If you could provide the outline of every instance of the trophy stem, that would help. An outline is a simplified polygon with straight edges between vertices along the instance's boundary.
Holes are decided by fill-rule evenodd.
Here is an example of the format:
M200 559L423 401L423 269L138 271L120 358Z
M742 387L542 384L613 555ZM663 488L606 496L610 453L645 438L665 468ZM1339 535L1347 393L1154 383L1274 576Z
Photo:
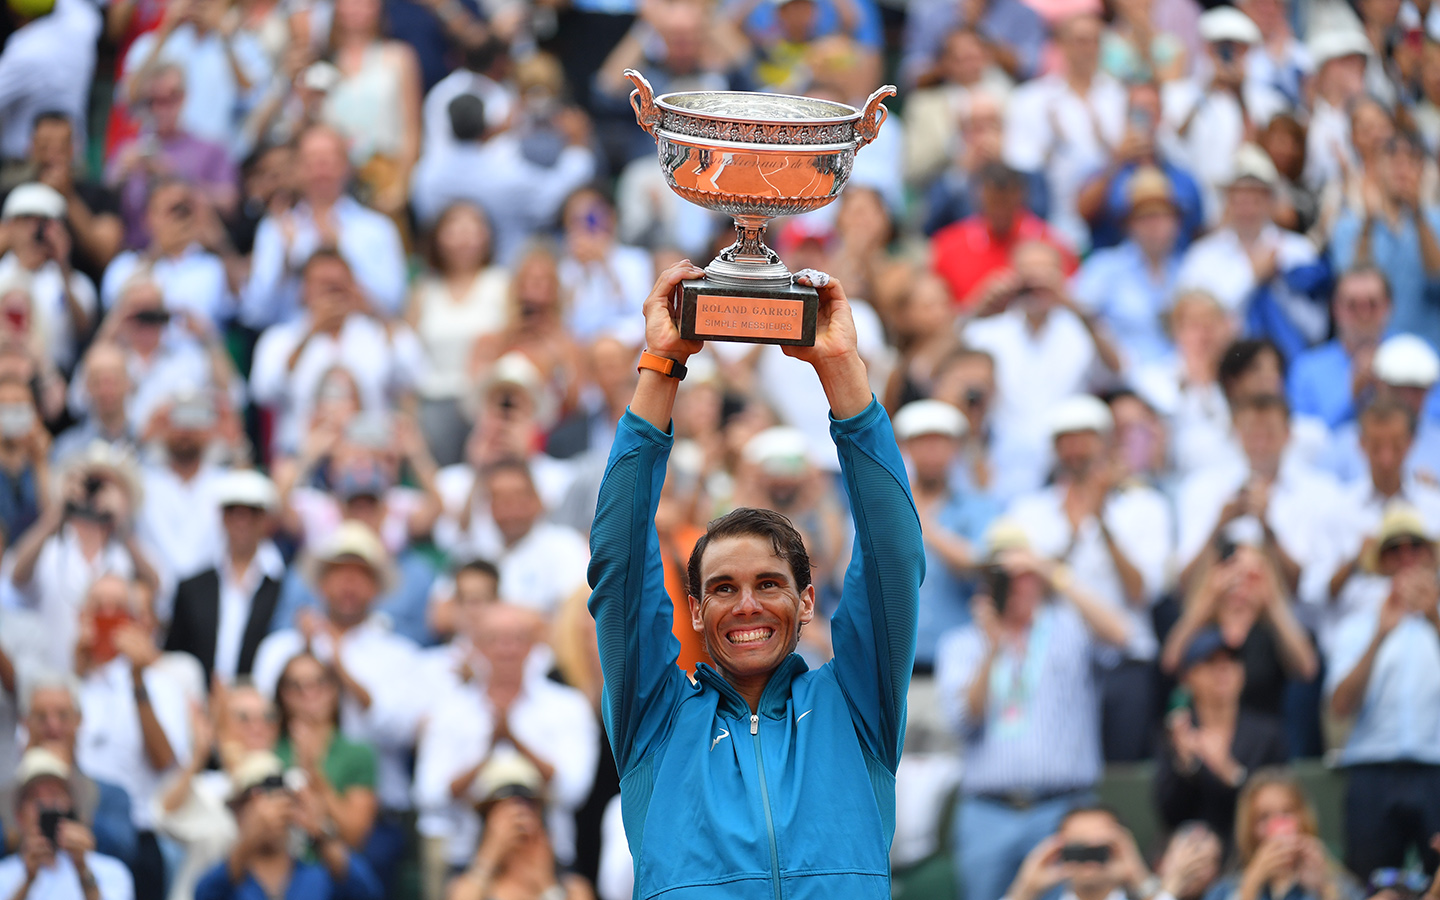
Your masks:
M734 221L737 237L736 241L724 249L706 268L707 277L724 284L781 287L791 283L791 273L775 253L763 241L768 222L768 217L735 216Z

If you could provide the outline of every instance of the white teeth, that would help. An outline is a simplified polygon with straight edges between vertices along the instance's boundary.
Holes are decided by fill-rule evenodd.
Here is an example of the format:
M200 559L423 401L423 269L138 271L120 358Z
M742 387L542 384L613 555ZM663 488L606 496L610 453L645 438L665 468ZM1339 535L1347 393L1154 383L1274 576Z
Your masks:
M770 637L774 629L767 628L733 632L728 635L728 640L733 643L748 643L764 641Z

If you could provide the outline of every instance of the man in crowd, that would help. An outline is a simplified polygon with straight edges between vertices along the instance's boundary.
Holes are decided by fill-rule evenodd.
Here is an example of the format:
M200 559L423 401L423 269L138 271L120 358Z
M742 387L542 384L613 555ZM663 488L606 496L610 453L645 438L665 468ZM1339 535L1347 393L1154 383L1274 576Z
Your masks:
M1125 647L1133 638L1125 614L1090 594L1066 565L1037 558L1020 528L1003 519L993 524L987 536L991 566L987 590L975 598L973 623L947 636L937 653L937 674L942 708L960 741L963 764L962 797L956 815L954 863L966 896L975 900L998 900L1032 848L1054 830L1072 808L1087 804L1102 771L1099 689L1094 676L1099 649Z
M890 897L888 850L893 831L893 774L899 762L915 636L916 597L924 566L922 539L888 420L871 393L844 291L824 273L802 272L799 281L821 292L815 347L785 349L815 368L831 408L832 430L855 517L856 539L843 597L831 621L835 659L812 673L794 652L802 628L814 619L815 592L803 543L791 525L773 512L741 508L711 524L691 555L688 577L691 617L716 667L699 666L697 689L674 664L679 649L652 522L671 441L669 428L680 368L702 345L681 340L667 302L676 284L703 271L683 260L663 272L645 303L647 351L633 401L618 430L592 530L591 595L604 674L603 712L622 783L627 830L642 895L669 889L676 897L708 895L715 883L749 884L754 891L786 881L798 896ZM851 825L842 831L815 831L814 823L832 819L843 808Z
M1016 878L1004 896L1009 900L1038 900L1058 889L1063 889L1062 896L1079 900L1108 900L1116 896L1141 896L1147 892L1150 872L1139 852L1134 838L1113 811L1104 807L1088 806L1072 810L1063 818L1055 832L1037 845L1026 857ZM1083 860L1070 858L1083 851L1087 854Z
M25 181L37 181L55 189L66 200L65 223L73 242L73 260L75 268L97 283L108 264L122 246L124 232L116 198L105 186L84 177L75 157L76 144L74 123L64 112L46 111L34 118L29 161L34 169L26 172Z
M56 366L66 370L75 362L79 339L92 327L97 309L95 285L82 274L71 269L71 241L64 225L67 205L64 197L52 187L36 181L16 186L6 197L0 209L0 229L5 232L8 251L0 260L0 283L16 283L31 296L31 326L46 340L45 351Z
M1334 429L1350 421L1373 393L1373 362L1376 351L1390 321L1392 306L1388 280L1383 270L1362 264L1344 273L1336 283L1332 298L1332 316L1336 335L1332 340L1302 352L1292 361L1287 378L1287 393L1294 415L1314 417L1322 421L1327 429Z
M52 457L56 463L63 463L98 441L122 452L133 452L136 448L138 431L130 420L128 410L131 382L124 349L112 341L98 341L90 346L81 365L84 373L75 380L81 381L86 402L80 421L57 436L52 447Z
M1414 435L1404 463L1404 474L1431 483L1440 483L1440 432L1432 410L1432 388L1440 379L1440 356L1427 341L1413 334L1395 334L1384 339L1376 349L1371 365L1372 402L1391 402L1400 404L1408 411L1414 423ZM1318 458L1322 467L1347 484L1366 480L1366 460L1361 446L1358 424L1352 421L1334 430L1329 441Z

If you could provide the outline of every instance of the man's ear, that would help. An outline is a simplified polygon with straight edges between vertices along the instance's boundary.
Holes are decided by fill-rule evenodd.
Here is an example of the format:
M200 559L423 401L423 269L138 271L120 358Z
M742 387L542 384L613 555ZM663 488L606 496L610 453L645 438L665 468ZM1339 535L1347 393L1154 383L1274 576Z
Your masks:
M805 588L799 595L799 614L797 623L800 627L809 624L815 617L815 588L813 583Z
M687 599L690 610L692 627L695 632L703 634L704 628L703 616L701 612L700 602L696 597L687 594Z

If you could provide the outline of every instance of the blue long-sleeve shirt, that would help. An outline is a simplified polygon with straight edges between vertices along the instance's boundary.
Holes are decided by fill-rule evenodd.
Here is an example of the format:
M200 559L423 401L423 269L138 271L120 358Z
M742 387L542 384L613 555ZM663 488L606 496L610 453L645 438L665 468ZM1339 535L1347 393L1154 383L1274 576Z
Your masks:
M352 852L346 879L337 882L324 866L296 861L290 880L282 896L286 900L382 900L384 893L382 885L365 861ZM200 881L195 888L195 900L275 900L249 873L238 884L231 879L227 861L212 868Z
M841 601L831 623L835 658L814 672L793 652L773 674L754 713L722 675L702 663L693 685L674 664L680 647L672 632L673 607L667 595L654 519L672 438L629 412L620 421L592 527L590 578L604 680L602 711L619 770L627 836L636 867L636 898L664 895L667 900L713 897L721 884L727 898L777 898L818 898L889 898L888 854L894 830L894 776L903 743L907 695L916 642L917 594L925 570L920 528L901 457L884 410L874 402L856 417L831 422L857 535Z

